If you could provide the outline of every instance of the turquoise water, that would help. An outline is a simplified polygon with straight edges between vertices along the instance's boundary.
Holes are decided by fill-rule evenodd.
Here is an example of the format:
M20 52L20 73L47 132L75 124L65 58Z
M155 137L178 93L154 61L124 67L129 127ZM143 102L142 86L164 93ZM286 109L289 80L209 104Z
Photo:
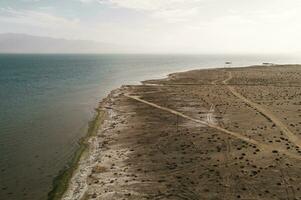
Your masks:
M60 170L65 167L78 147L77 141L85 135L88 122L93 117L93 110L101 99L107 95L109 91L123 84L137 84L141 80L164 77L163 75L172 72L198 68L224 67L225 61L233 61L233 66L243 66L257 64L264 62L297 63L298 59L290 57L268 56L208 56L190 55L0 55L0 199L22 199L26 200L47 199L47 194L51 189L52 182Z

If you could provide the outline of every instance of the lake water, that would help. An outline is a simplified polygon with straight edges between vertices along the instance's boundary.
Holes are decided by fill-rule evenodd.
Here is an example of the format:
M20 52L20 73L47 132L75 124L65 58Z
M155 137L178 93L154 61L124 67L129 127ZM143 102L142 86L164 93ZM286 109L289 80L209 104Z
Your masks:
M21 199L28 200L47 199L47 194L51 189L53 179L57 176L59 171L65 167L78 147L78 140L86 134L88 122L93 116L93 110L101 99L107 95L109 91L124 84L137 84L142 80L156 78L161 78L168 73L198 68L207 68L224 67L225 61L233 61L233 66L247 66L264 62L287 63L299 63L301 59L290 57L268 56L256 56L188 55L0 55L0 199Z

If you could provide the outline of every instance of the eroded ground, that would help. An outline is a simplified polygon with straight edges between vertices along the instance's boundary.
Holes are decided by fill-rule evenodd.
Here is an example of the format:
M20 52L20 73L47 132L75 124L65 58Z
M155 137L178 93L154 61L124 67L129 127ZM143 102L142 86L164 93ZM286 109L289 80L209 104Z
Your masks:
M281 199L290 200L301 199L301 66L293 66L254 67L244 68L209 70L197 70L169 75L167 79L147 81L142 85L130 86L125 86L113 92L102 104L102 108L110 113L98 135L92 139L94 146L88 155L81 162L79 170L72 180L71 187L64 196L65 199L99 199L103 200L124 199L168 199L172 200L183 199L265 199ZM87 176L80 176L80 169L85 169Z

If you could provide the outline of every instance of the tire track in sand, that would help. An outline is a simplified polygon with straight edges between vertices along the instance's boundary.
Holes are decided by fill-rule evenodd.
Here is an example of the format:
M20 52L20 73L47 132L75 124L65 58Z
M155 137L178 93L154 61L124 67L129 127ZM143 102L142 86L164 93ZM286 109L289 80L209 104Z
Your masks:
M255 145L262 150L272 152L275 148L271 145L264 144L253 139L247 137L239 133L227 130L217 125L211 124L205 121L195 119L182 113L175 110L164 107L148 101L142 99L138 96L133 96L128 94L124 94L124 96L139 102L153 107L162 110L173 114L186 119L212 128L218 130L231 136L239 139L251 144ZM278 149L278 152L282 153L292 158L299 160L301 160L301 158L299 155L292 153L285 149Z
M290 131L285 124L272 113L272 112L258 104L248 99L235 90L235 88L234 87L227 84L227 82L233 78L232 74L233 73L229 72L229 77L223 81L223 84L225 84L231 92L232 94L246 103L259 112L270 120L285 134L287 134L286 135L290 141L300 148L301 148L301 142L300 138Z

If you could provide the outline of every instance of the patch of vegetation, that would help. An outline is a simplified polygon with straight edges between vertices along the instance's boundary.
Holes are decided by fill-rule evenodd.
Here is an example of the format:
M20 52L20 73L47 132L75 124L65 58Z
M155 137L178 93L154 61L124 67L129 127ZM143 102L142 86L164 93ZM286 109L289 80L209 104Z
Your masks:
M59 200L65 192L67 190L70 179L71 179L74 172L77 168L81 157L88 147L88 142L87 142L90 137L96 135L102 123L103 123L104 117L105 112L104 111L100 109L96 109L96 112L93 118L89 123L89 124L86 136L79 140L79 147L76 151L73 157L67 167L59 172L59 175L53 180L53 184L52 189L48 194L48 200Z

